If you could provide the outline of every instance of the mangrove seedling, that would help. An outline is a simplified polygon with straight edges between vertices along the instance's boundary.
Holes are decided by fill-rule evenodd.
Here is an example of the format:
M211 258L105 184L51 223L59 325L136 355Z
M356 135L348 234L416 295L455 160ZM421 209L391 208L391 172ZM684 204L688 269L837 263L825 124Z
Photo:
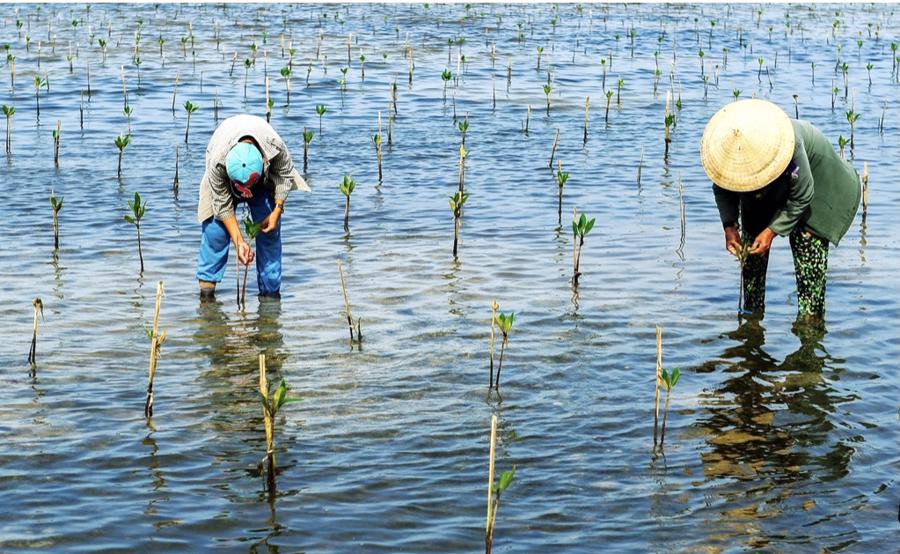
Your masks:
M36 117L38 121L40 116L39 92L42 87L46 86L47 82L46 79L39 76L35 76L33 81L33 85L35 90L36 104Z
M624 79L618 79L617 82L617 90L616 95L617 103L617 107L621 105L621 91L623 87L625 82Z
M382 169L382 147L381 149L382 142L381 133L379 132L372 136L373 143L375 147L376 153L378 172L378 180L380 184L383 178ZM380 120L380 113L379 115L379 122Z
M365 81L365 65L366 57L364 54L360 54L359 59L360 63L361 75L361 81ZM412 65L410 65L410 81L412 77Z
M844 151L846 146L849 142L849 140L840 135L838 138L838 143L840 151L840 156L843 160L844 156Z
M263 223L255 223L249 214L243 219L243 223L247 238L248 243L252 246L254 240L260 231ZM244 265L243 281L241 289L240 305L242 309L246 309L246 289L249 270L249 263Z
M303 157L303 170L305 174L308 168L308 155L309 145L314 135L313 131L309 130L304 126L303 135L304 142Z
M452 74L448 68L442 71L441 77L443 82L443 91L442 96L444 104L446 101L446 91L448 82L452 79Z
M319 119L320 136L322 133L322 119L327 110L324 104L318 104L315 108L317 114Z
M659 392L662 382L662 330L660 326L656 324L656 357L655 380L654 411L653 445L655 449L657 443L657 435L659 424Z
M183 106L187 114L186 124L185 139L185 143L188 143L189 134L189 130L191 115L199 109L199 106L196 105L189 101L185 101Z
M144 270L144 263L142 253L142 249L140 227L141 220L145 214L146 202L141 203L141 198L138 192L134 192L134 199L127 202L131 213L124 215L124 220L136 227L138 248L140 263L140 273L143 274Z
M59 250L59 235L58 214L63 206L64 196L57 197L52 191L49 199L52 209L52 218L54 237L54 249Z
M249 57L244 60L245 73L244 92L244 98L246 101L247 95L247 87L249 74L249 70L253 64Z
M515 313L511 312L507 314L500 312L496 314L495 319L496 324L502 335L500 355L498 363L498 367L494 384L494 389L499 392L500 374L502 370L502 365L506 347L507 347L509 335L513 326Z
M130 144L131 140L131 134L123 136L117 136L114 142L119 152L118 160L117 177L120 181L122 174L122 161L125 148Z
M485 554L491 554L496 517L500 504L500 498L502 493L507 489L514 479L516 469L515 465L511 470L502 473L500 477L499 482L495 483L495 463L497 420L496 414L492 415L490 440L489 457L489 468L488 491L486 524L485 535Z
M732 93L733 95L734 100L737 101L739 98L742 91L740 90L742 89L733 89Z
M180 156L179 149L179 145L176 145L175 173L172 186L172 189L177 198L177 196L180 184L179 177L179 160Z
M28 358L28 362L33 366L36 362L36 345L38 325L38 312L43 320L43 307L42 300L38 297L33 300L34 315L33 318L33 334Z
M797 94L793 94L792 96L795 108L795 119L799 119L799 110L798 103L799 95Z
M338 185L341 192L345 197L344 224L344 228L345 232L349 232L349 222L350 200L351 195L355 189L357 183L349 176L345 175L342 182Z
M664 138L665 145L664 156L664 160L668 161L669 146L671 141L670 134L670 129L675 122L675 115L671 113L669 108L671 97L671 91L668 91L666 99L664 123L665 127Z
M492 300L491 307L491 327L490 332L489 365L490 369L489 382L489 390L492 388L494 379L494 361L495 339L495 327L497 311L499 306L496 300Z
M661 375L662 384L666 391L666 398L664 408L664 414L661 429L659 446L662 448L664 441L671 394L672 390L676 385L680 377L680 372L679 368L675 368L670 372L663 368Z
M580 258L582 253L585 236L587 236L593 228L595 223L595 218L587 219L586 215L582 213L579 219L577 216L577 211L573 211L573 218L572 226L573 234L573 285L577 287L580 275Z
M606 98L605 122L608 126L608 117L610 108L611 100L614 94L613 90L607 90L605 94Z
M15 107L11 106L4 105L2 107L2 111L5 117L6 121L6 152L8 155L11 154L11 119L15 112Z
M764 62L764 58L760 57L757 59L758 63L758 81L761 82L761 75L762 69Z
M456 259L457 247L459 243L459 224L463 206L469 198L469 194L461 191L456 191L450 198L450 211L453 212L453 258Z
M276 462L274 451L274 421L279 410L286 404L299 401L297 398L288 398L287 393L288 387L283 377L276 388L270 389L267 381L265 355L259 354L259 394L263 409L264 422L266 439L266 455L264 459L267 466L267 485L270 494L274 493L275 487Z
M57 168L59 167L59 161L60 143L61 135L60 133L61 121L58 119L56 128L52 131L52 135L54 143L54 163Z
M161 350L162 345L166 339L168 333L165 330L160 334L158 330L159 318L163 288L163 282L159 281L157 285L153 322L151 330L146 331L150 340L151 346L149 365L147 392L145 403L144 412L145 417L152 417L153 413L153 384L157 365Z
M345 306L345 313L350 335L349 339L351 348L354 343L361 344L362 337L361 330L361 318L357 318L355 326L355 337L354 334L354 324L350 307L349 299L345 283L341 260L338 260L339 279L343 298Z
M543 87L543 91L546 97L547 112L548 118L550 114L550 95L552 91L552 86L549 84L544 84Z
M286 89L287 100L287 104L290 105L291 83L290 79L291 77L291 67L286 66L280 69L280 73L284 80Z
M543 53L544 48L540 46L536 47L537 53L537 66L535 70L540 71L542 53Z
M868 78L868 83L871 88L872 82L871 75L871 71L873 67L873 63L867 63L866 67Z
M856 113L851 109L846 112L846 118L850 125L850 143L851 157L854 149L854 130L855 124L860 114Z
M123 109L123 113L126 117L128 128L128 133L130 136L132 131L131 126L131 117L133 114L134 108L126 104Z
M465 143L466 134L469 128L468 115L466 117L463 121L458 121L458 128L461 135L461 143L464 147Z
M561 225L561 216L564 187L569 177L569 173L562 171L561 162L558 161L558 167L555 175L558 187L558 225Z

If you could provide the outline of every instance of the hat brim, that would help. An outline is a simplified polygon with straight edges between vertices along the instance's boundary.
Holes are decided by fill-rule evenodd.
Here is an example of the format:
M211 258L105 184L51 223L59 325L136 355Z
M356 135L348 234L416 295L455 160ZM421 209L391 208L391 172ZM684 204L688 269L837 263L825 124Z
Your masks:
M750 192L764 187L772 182L782 174L792 159L795 146L794 129L790 119L782 109L771 102L758 99L736 101L720 109L707 123L700 145L701 162L706 173L715 184L724 189L736 192Z

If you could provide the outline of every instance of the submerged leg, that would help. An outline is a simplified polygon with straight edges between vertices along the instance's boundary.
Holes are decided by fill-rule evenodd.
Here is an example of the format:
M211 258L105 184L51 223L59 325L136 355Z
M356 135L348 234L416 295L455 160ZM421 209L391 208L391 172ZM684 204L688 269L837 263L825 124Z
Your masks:
M769 251L759 255L749 255L744 263L742 275L743 279L743 288L744 300L743 307L745 311L763 313L765 306L765 293L767 269L769 257ZM752 242L752 238L746 235L744 235L744 242Z
M828 241L813 234L808 229L802 229L798 226L790 235L790 242L793 256L798 296L798 317L810 316L823 318L825 310L825 295L827 275Z

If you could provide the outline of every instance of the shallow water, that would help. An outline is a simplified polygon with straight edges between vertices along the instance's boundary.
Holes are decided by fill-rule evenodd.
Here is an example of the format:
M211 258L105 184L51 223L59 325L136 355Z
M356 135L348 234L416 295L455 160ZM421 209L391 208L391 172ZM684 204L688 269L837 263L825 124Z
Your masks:
M756 6L476 5L409 5L200 6L34 5L4 6L0 36L16 57L16 89L10 93L8 67L1 68L3 103L16 105L1 214L8 229L0 250L0 550L138 551L472 552L482 548L490 414L500 417L497 471L518 467L498 514L496 552L799 551L886 552L898 544L897 338L898 304L898 89L890 58L898 20L892 5L764 6L758 26ZM739 89L794 109L833 139L849 133L843 89L831 110L832 77L842 90L831 28L839 10L837 37L857 112L854 165L869 164L871 205L830 256L826 330L793 325L796 299L788 241L778 238L770 261L767 316L750 322L737 319L738 266L722 249L721 225L697 149L705 121ZM212 98L219 96L218 119L240 112L264 114L264 49L275 103L271 119L301 164L303 126L314 130L308 175L314 193L291 195L283 227L285 271L281 302L259 302L251 279L246 313L236 309L231 266L215 303L200 304L194 274L199 232L195 214L205 144L216 125ZM302 402L286 406L277 418L278 489L270 500L257 466L265 448L257 388L257 354L267 353L271 380L283 375ZM664 453L653 450L653 385L656 324L663 327L664 365L684 371L671 399ZM504 362L501 402L487 395L490 300L517 314ZM468 113L466 191L459 260L451 257L453 221L446 201L457 185L459 135L453 117L453 95L458 116ZM159 326L168 332L156 376L153 421L142 416L155 286L166 282ZM568 214L576 207L598 220L585 243L580 287L573 292ZM386 125L392 79L398 82L397 114L379 188L373 141L379 110ZM676 94L682 101L668 163L663 162L663 110L673 56ZM149 202L142 230L146 271L139 276L134 229L121 219L135 190ZM363 320L363 348L349 348L336 265L342 259L353 312ZM557 229L557 187L546 163L557 127L562 131L556 157L572 175L565 189L562 230ZM467 69L441 100L448 38L462 37ZM133 115L121 183L116 178L115 136L127 133L120 70L123 63ZM281 33L292 34L296 51L290 107L279 72ZM624 78L620 106L614 96L606 125L600 60L612 53L606 88ZM44 302L35 368L27 364L34 296ZM360 183L351 200L350 234L343 233L343 199L336 185L348 173ZM51 91L40 93L41 121L36 123L34 88L38 40ZM60 250L54 253L49 192L64 196ZM355 40L343 103L337 83L351 31ZM78 103L90 60L92 93L80 130ZM260 49L244 99L244 60L254 40ZM729 57L705 99L697 48L710 75ZM139 18L142 24L140 87L131 51ZM185 148L183 101L199 103ZM180 47L190 21L196 38L196 63ZM54 168L52 128L62 124L60 168ZM180 192L171 193L176 145L181 145ZM549 118L542 89L552 64L553 88ZM591 96L589 141L582 144L583 108ZM412 85L407 84L406 40L416 60ZM112 26L105 63L96 41ZM658 48L662 78L654 95L654 51ZM71 40L79 51L71 74L65 54ZM314 105L327 105L320 134ZM179 74L176 111L170 111L175 74ZM528 104L533 106L527 137L522 131ZM360 78L359 50L366 54L364 83ZM683 181L684 221L680 219L679 180ZM221 26L221 49L213 38L216 20ZM773 81L757 71L762 56ZM156 40L165 36L165 68Z

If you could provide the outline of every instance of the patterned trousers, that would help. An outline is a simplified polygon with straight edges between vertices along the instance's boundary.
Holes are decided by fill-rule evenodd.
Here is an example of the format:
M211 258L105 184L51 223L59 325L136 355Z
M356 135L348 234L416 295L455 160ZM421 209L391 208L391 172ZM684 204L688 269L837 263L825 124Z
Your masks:
M824 316L828 250L828 241L815 235L798 224L789 237L794 262L798 299L798 316ZM749 255L743 266L744 299L744 309L751 312L763 312L765 304L765 286L769 252L763 255ZM752 242L755 237L744 235L744 242Z

